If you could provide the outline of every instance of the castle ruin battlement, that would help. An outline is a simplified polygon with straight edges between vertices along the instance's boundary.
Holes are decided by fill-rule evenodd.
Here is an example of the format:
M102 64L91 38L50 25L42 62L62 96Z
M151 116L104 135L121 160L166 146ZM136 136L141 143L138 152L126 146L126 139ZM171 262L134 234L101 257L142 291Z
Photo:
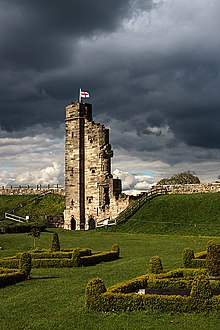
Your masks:
M86 230L95 228L98 221L108 218L116 217L129 203L129 198L121 194L122 190L121 179L113 179L111 172L111 160L113 153L109 140L109 130L99 123L95 123L92 118L92 104L72 103L66 107L66 138L65 161L65 180L66 202L66 208L64 214L64 229Z

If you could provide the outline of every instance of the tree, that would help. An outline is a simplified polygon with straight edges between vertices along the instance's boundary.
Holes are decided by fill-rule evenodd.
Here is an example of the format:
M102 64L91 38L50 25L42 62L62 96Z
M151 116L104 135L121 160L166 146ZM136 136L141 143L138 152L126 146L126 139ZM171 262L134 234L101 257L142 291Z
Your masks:
M36 238L40 238L40 236L41 232L39 228L35 227L33 227L29 233L28 235L32 236L34 239L34 248L36 248Z
M165 178L161 180L156 184L158 185L163 185L186 184L199 184L200 182L199 178L196 175L195 177L195 173L189 170L178 174L176 174L170 178Z

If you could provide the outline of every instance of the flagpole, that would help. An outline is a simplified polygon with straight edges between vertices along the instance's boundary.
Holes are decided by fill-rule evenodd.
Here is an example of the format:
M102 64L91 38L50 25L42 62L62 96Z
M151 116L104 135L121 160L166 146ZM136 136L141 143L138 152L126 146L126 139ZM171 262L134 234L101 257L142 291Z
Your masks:
M79 103L81 103L81 89L80 87L79 94Z

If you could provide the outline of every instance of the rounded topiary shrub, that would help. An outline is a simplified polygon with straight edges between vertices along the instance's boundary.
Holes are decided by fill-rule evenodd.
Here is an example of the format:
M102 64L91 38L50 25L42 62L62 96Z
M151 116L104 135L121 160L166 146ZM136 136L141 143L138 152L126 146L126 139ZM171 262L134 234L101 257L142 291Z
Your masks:
M101 295L106 292L106 288L102 279L98 278L92 278L88 283L86 287L85 294L85 299L86 307L88 311L101 311L102 309L102 299Z
M119 259L120 252L120 248L118 244L114 244L111 249L112 251L117 252L117 256Z
M27 252L24 252L23 254L22 252L19 263L19 267L22 273L23 272L27 278L28 277L29 277L31 270L31 254Z
M209 240L206 244L206 251L208 252L210 248L213 244L214 244L216 243L212 240Z
M214 276L219 276L220 274L220 245L218 244L211 244L208 249L206 259L206 266L208 270L209 275Z
M189 248L185 248L182 252L182 254L183 264L185 268L192 268L194 265L194 252L193 250Z
M53 236L52 242L51 251L60 251L60 246L59 237L57 233L54 233Z
M162 273L163 271L162 261L161 260L159 256L152 256L150 259L148 266L148 273L157 274Z
M198 311L208 311L211 306L210 299L212 296L212 292L208 279L204 276L206 275L201 275L196 277L192 284L192 288L190 294L191 299L192 297L192 309Z
M80 253L79 249L75 249L72 254L72 267L79 267L81 266L81 262Z

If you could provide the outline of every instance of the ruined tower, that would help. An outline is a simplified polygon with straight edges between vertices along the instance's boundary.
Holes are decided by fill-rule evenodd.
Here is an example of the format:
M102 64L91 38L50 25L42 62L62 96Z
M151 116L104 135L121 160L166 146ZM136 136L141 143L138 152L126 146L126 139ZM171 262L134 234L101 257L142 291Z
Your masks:
M98 221L105 219L114 217L128 205L128 198L121 196L121 179L113 179L111 172L111 159L113 152L109 143L109 130L99 123L95 123L92 119L92 104L73 103L66 107L66 139L65 162L65 179L66 201L66 208L64 214L64 229L86 230L95 228Z

